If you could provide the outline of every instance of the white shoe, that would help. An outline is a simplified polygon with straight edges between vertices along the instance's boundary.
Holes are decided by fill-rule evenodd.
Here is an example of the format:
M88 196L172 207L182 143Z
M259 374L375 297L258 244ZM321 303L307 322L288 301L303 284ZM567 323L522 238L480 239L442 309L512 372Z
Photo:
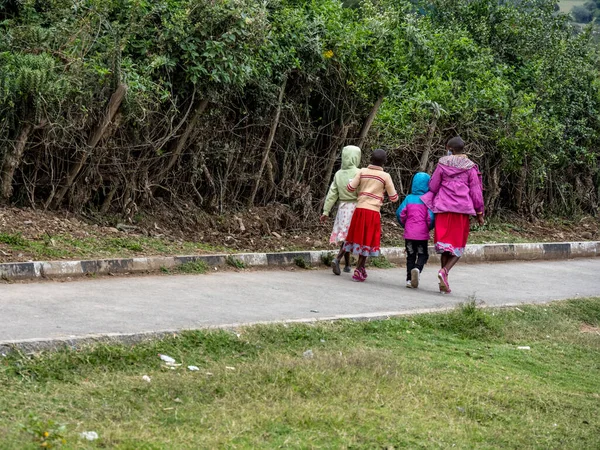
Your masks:
M411 282L410 280L411 287L416 289L419 286L420 272L418 268L415 268L411 270Z
M406 283L406 287L409 288L413 289L411 288L413 288L412 283L409 279Z

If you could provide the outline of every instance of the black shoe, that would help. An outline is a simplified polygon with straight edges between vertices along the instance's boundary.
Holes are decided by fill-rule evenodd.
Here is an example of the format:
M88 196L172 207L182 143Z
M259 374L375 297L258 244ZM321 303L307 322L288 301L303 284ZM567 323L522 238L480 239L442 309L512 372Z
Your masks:
M331 266L332 269L334 274L338 276L341 275L340 264L340 262L337 258L332 261Z

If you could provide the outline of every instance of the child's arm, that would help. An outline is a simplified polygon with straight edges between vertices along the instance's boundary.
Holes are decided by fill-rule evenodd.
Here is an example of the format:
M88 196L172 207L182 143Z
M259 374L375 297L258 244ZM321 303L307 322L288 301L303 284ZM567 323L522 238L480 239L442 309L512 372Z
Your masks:
M442 172L439 168L439 164L435 170L430 180L429 185L429 189L433 194L437 194L438 193L441 186L442 176Z
M401 204L397 210L396 212L396 216L399 223L404 227L406 223L407 217L407 208L406 210L407 202L408 198L406 198Z
M339 199L339 193L337 185L335 179L334 179L328 191L324 205L323 214L325 216L329 216L330 212L334 205Z
M349 192L355 192L358 188L360 184L361 174L362 170L359 170L353 179L348 183L347 187L346 187Z
M435 224L435 217L434 213L430 210L428 208L427 223L429 230L431 230L434 228Z
M476 166L469 170L469 184L470 196L475 210L478 215L483 215L484 211L484 207L483 190L481 183L477 166Z
M390 201L395 203L396 202L397 202L399 197L395 189L393 181L389 173L385 184L385 188L387 192Z

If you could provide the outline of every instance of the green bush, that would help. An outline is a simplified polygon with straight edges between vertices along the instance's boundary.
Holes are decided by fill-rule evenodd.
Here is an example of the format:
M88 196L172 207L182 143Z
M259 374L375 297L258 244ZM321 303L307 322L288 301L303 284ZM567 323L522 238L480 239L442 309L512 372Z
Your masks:
M576 22L581 23L588 23L592 21L593 17L593 13L590 9L585 6L581 5L577 5L572 8L571 14Z
M334 159L342 141L356 141L372 112L377 114L365 141L366 147L387 146L396 184L407 186L423 155L428 171L443 153L443 142L454 133L462 134L485 179L488 212L501 207L532 216L550 213L569 214L598 211L600 128L600 74L597 68L597 51L592 30L575 34L568 16L555 13L555 1L439 0L313 0L224 1L200 0L162 0L139 2L84 0L73 2L11 2L0 9L0 165L2 198L52 208L103 210L133 218L144 208L163 203L181 211L189 206L220 213L253 203L258 205L285 204L287 212L276 219L288 227L313 219L315 208L339 163ZM125 85L126 93L108 128L103 122L112 98Z

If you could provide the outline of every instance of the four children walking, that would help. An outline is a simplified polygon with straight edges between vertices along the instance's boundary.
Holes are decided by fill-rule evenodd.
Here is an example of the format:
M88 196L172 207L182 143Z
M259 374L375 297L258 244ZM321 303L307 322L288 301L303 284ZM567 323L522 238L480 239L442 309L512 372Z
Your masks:
M448 155L440 159L432 177L422 171L414 175L411 192L396 211L397 220L405 229L404 233L407 262L407 272L406 287L418 289L421 273L429 258L428 245L431 229L435 229L434 240L436 253L441 254L441 268L438 274L440 292L450 293L448 274L463 254L468 240L471 216L476 216L480 225L484 223L484 210L482 188L478 167L464 153L464 143L459 136L449 140L446 147ZM340 265L341 259L345 258L344 272L350 272L350 252L358 256L357 266L352 277L354 281L363 282L368 278L365 266L367 257L380 255L381 223L380 211L386 192L390 202L396 202L398 198L391 176L382 169L387 159L386 151L379 149L374 151L368 168L357 169L361 156L359 147L349 146L342 150L342 169L336 173L326 199L321 222L326 221L333 206L339 198L340 202L330 242L340 244L340 252L331 264L335 275L341 275Z

